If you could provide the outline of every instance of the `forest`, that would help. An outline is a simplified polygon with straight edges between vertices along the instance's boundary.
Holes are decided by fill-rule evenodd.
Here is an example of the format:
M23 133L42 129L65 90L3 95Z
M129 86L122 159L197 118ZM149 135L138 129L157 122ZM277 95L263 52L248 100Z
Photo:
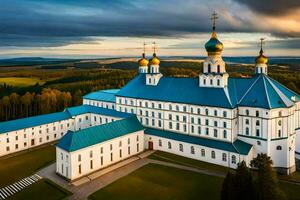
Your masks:
M67 107L82 104L82 96L90 92L104 89L119 88L123 86L137 74L137 62L121 61L119 62L111 63L94 67L87 63L87 69L81 64L79 68L73 63L58 63L34 66L22 66L0 67L0 121L11 120L31 116L61 111ZM202 70L202 62L178 61L161 61L161 71L165 76L180 77L197 77ZM299 94L300 92L300 78L299 67L292 66L288 67L280 65L271 65L269 68L269 75L276 80L282 83ZM226 68L231 77L248 77L252 75L254 71L254 65L248 64L228 64ZM17 85L14 83L21 78L32 78L34 82L30 85L26 84L22 85L19 80ZM5 79L6 82L1 83L1 79Z

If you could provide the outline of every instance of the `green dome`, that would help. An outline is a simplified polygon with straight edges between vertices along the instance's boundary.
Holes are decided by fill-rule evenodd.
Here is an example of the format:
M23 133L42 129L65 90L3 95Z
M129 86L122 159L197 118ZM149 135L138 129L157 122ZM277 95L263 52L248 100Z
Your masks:
M217 33L213 32L212 36L209 41L205 44L206 51L209 52L221 52L223 50L223 46L222 42L221 42L217 39L216 34Z

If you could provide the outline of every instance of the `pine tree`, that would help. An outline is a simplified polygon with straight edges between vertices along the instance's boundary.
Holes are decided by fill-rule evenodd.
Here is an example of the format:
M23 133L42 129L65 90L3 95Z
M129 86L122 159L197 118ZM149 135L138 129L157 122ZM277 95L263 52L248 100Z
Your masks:
M222 186L221 195L221 200L236 200L236 193L235 188L236 190L235 183L235 175L233 173L229 172L228 172L225 178Z
M237 199L249 200L253 200L255 196L255 190L253 182L253 178L251 173L249 169L246 165L245 161L241 161L243 162L239 163L236 171L235 178L236 194L238 198Z

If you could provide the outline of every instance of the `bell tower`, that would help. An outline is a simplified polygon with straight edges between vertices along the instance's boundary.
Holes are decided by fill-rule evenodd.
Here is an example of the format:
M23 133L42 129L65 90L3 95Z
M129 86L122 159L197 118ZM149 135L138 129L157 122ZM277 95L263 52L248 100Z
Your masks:
M255 73L258 74L266 74L267 76L268 70L268 65L267 67L268 59L265 55L264 57L263 44L264 38L261 38L260 45L260 49L261 47L259 54L258 58L257 56L256 58Z
M216 11L215 13L214 11L211 18L212 22L212 32L210 40L205 44L205 47L208 54L208 56L204 62L203 65L203 72L199 77L199 86L202 87L211 87L222 88L227 86L229 76L225 68L225 63L222 58L221 54L223 50L223 43L218 40L216 30L216 19L218 19Z
M150 64L149 71L146 75L146 85L152 85L154 86L158 84L160 79L163 75L160 72L159 67L160 61L156 54L157 47L155 42L153 42L153 56L150 60Z

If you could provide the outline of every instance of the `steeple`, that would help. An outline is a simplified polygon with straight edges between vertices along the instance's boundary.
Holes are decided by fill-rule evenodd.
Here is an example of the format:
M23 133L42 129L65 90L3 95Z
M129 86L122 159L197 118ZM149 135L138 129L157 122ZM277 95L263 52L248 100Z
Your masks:
M159 81L162 76L162 74L160 72L159 67L160 61L156 54L157 48L156 44L157 43L153 42L153 56L150 60L150 65L148 74L146 76L146 84L149 85L153 85L153 86L157 85Z
M199 75L199 86L202 87L226 87L227 85L228 79L228 75L225 68L225 63L222 58L221 54L223 50L223 43L218 40L216 30L216 21L218 18L217 14L214 10L211 17L212 28L212 32L211 36L209 40L205 45L206 50L208 54L208 56L204 62L203 65L203 74Z
M267 67L268 59L265 55L264 57L264 53L263 48L264 40L266 39L262 38L260 40L260 49L259 56L257 56L255 60L256 64L255 71L256 74L262 74L260 73L267 74L268 70L268 65Z
M143 51L142 58L138 61L139 65L139 73L141 74L148 73L148 65L149 61L146 59L145 54L146 48L146 44L144 41L143 47Z

